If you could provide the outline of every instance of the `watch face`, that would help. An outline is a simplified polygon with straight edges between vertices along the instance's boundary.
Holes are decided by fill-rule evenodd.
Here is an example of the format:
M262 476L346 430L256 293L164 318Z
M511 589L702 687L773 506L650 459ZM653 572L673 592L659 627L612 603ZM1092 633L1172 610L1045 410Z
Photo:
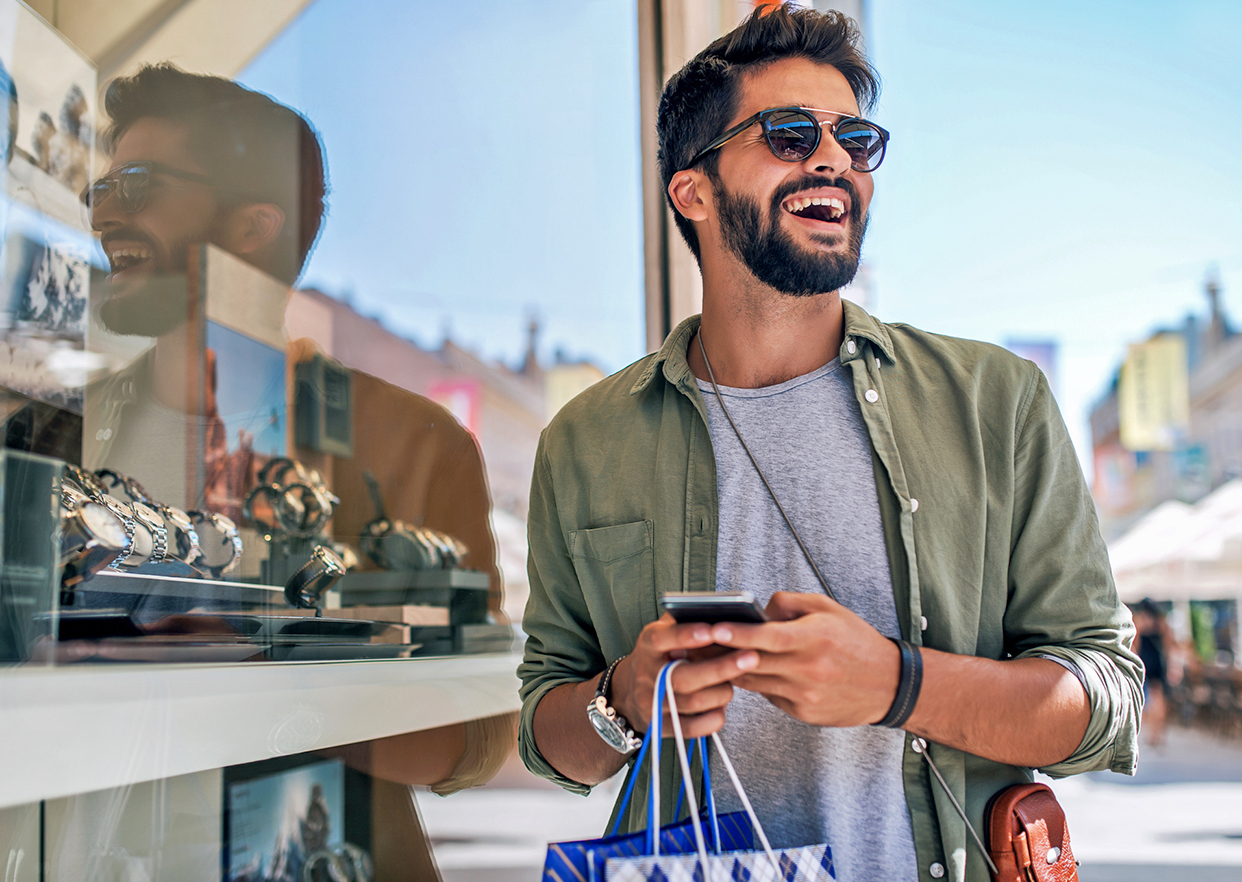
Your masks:
M109 547L119 550L124 549L128 543L125 527L118 516L104 506L93 502L87 502L80 505L77 510L83 524L97 540Z
M627 751L625 734L615 719L610 718L600 710L593 702L588 709L588 717L593 726L600 735L613 749L623 753Z

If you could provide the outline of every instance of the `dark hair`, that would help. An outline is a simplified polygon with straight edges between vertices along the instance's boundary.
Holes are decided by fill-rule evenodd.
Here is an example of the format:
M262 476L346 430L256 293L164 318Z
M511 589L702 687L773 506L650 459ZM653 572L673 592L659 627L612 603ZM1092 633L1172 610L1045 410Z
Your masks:
M234 201L272 203L284 210L287 219L281 235L289 247L277 248L276 264L268 269L291 285L300 273L320 231L325 210L326 172L320 138L306 118L270 97L220 77L188 73L168 63L144 66L134 75L114 80L107 89L104 106L112 124L103 134L104 149L113 152L124 133L141 118L152 117L190 124L192 134L190 148L214 180L241 195Z
M872 108L879 93L879 77L858 48L859 32L851 19L836 11L821 13L784 4L776 7L760 7L731 32L711 43L668 81L661 96L657 123L659 167L665 195L674 173L687 167L692 158L725 130L735 111L741 75L782 59L800 57L836 68L845 78L864 113ZM692 223L673 208L675 223L697 261L701 250ZM714 178L719 156L713 152L702 160L703 169Z

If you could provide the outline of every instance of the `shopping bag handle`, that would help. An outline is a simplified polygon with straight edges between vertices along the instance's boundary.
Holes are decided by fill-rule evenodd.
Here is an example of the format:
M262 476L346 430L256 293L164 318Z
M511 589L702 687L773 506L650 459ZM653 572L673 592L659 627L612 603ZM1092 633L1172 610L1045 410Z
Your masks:
M682 731L674 693L667 686L672 670L685 659L677 659L666 664L661 670L657 680L657 688L654 692L652 720L662 717L662 705L667 697L677 753L684 779L690 779L690 770L685 741ZM777 878L781 877L780 868L769 842L717 733L713 733L711 737L733 786L762 844L766 855ZM651 787L653 809L652 817L658 817L659 799L659 746L658 741L652 750ZM700 824L694 823L693 828L697 850L702 864L704 879L710 878L708 856ZM688 791L691 807L691 817L698 818L698 808L693 786ZM650 855L658 857L658 835Z
M607 836L615 836L619 831L623 817L632 797L635 784L640 774L651 743L660 741L662 737L662 714L654 719L627 777L625 790L615 812L615 818ZM702 767L704 798L708 810L713 853L722 854L723 845L711 782L707 742L706 738L698 738L691 741L691 749L699 748ZM658 818L653 818L649 811L646 835L647 853L651 852L653 843L660 827ZM676 815L680 814L681 804L685 797L687 787L693 787L693 783L683 776Z

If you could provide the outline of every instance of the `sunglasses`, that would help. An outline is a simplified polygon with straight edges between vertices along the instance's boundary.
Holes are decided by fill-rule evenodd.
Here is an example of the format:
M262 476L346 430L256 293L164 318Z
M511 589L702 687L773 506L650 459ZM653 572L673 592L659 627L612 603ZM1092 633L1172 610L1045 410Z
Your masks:
M861 118L846 115L839 112L797 107L784 107L764 110L744 120L724 133L695 155L686 168L692 168L706 156L756 123L760 124L766 142L774 156L783 161L796 162L807 159L819 147L823 127L827 127L836 142L850 157L852 170L870 173L877 169L883 160L890 135L884 128ZM829 113L841 118L834 123L817 119L814 113Z
M101 177L82 191L81 199L89 217L95 208L111 195L116 195L121 211L131 214L141 211L147 202L151 187L152 175L156 173L217 187L211 178L200 174L179 170L154 161L138 161L124 164Z

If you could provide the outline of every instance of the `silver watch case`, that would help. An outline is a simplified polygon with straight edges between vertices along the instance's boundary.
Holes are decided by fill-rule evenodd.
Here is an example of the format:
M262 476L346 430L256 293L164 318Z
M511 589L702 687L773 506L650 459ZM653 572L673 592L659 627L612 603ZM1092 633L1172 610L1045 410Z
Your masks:
M599 735L607 744L619 753L627 755L641 747L643 741L628 725L624 717L619 716L613 708L609 706L606 696L597 694L587 707L588 718Z

